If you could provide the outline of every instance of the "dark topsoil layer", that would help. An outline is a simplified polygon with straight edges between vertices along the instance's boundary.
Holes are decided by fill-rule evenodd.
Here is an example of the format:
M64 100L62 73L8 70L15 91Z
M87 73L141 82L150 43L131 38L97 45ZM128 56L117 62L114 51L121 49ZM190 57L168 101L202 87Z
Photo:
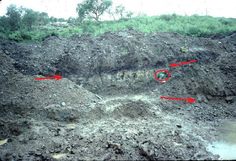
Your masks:
M218 129L222 121L236 119L236 34L214 39L189 37L184 36L174 33L159 33L148 35L131 30L113 33L109 32L95 38L89 35L79 36L68 38L50 37L40 43L18 43L0 40L0 140L8 139L5 144L0 145L0 160L99 160L130 159L135 160L182 159L216 159L220 157L211 153L206 148L208 144L218 139ZM171 78L165 83L159 83L152 77L156 69L168 69L171 73ZM198 99L194 105L181 102L159 100L161 95L180 97L192 97ZM63 79L59 81L35 81L34 78L43 75L53 75L57 70L62 73ZM170 68L168 64L195 59L199 62L176 68Z

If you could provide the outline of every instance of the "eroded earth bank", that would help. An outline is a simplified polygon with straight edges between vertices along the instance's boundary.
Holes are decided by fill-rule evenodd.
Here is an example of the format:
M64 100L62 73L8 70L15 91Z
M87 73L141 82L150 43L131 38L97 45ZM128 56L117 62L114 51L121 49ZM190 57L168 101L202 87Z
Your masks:
M48 37L41 43L17 43L4 40L0 40L0 151L0 160L135 160L184 159L218 159L226 157L212 152L209 148L214 142L221 141L228 142L233 146L236 142L236 33L221 38L199 38L183 36L173 33L145 34L130 30L113 33L109 32L95 38L89 35L79 36L74 36L70 38ZM165 83L160 83L154 79L153 74L157 69L168 69L171 73L171 78ZM196 99L196 103L190 104L183 101L171 101L160 99L160 96L187 97L192 97ZM57 80L37 81L33 78L54 74L57 70L62 73L63 79ZM197 59L198 62L171 69L168 64Z

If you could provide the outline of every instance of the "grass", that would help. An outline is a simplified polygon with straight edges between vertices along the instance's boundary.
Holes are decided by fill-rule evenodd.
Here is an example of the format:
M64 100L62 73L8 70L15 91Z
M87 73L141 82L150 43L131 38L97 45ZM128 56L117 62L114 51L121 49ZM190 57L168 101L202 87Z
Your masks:
M97 36L109 31L113 31L113 32L125 29L131 28L141 32L147 33L162 32L174 32L179 33L185 35L202 37L211 35L216 34L226 34L231 32L236 31L236 19L230 18L216 18L208 16L199 16L195 15L191 16L180 16L173 14L175 15L167 15L147 17L137 17L129 19L125 19L117 21L104 21L99 23L93 22L86 22L83 24L75 26L63 27L58 27L46 26L36 27L31 31L17 31L6 35L4 36L14 40L18 41L27 40L40 41L49 35L58 35L63 37L67 37L71 36L75 34L80 34L89 33L92 35ZM4 37L3 33L0 33L0 37Z

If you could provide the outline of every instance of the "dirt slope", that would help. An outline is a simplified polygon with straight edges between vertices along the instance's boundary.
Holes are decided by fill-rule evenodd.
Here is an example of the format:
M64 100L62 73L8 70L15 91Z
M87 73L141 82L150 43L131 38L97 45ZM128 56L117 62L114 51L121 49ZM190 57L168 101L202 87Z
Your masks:
M94 160L109 160L113 159L126 160L193 159L218 159L219 155L214 155L206 149L210 143L219 139L219 130L224 121L236 119L236 53L235 34L219 39L186 37L173 33L160 33L147 35L131 30L114 33L107 33L95 38L88 35L65 38L51 37L40 43L17 43L0 40L0 70L1 74L0 81L0 160ZM152 77L156 69L167 69L172 73L169 81L163 84L158 82ZM196 104L188 104L184 102L166 101L160 99L161 95L181 97L192 97L197 99ZM63 80L37 81L33 80L40 75L54 74L56 70L62 71ZM196 59L197 63L176 68L171 68L168 64ZM231 140L236 138L234 135L230 135Z

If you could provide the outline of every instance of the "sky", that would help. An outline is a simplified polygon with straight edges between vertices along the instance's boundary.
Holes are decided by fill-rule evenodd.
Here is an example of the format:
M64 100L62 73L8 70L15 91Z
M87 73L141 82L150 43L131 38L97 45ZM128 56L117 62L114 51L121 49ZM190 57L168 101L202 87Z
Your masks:
M145 14L151 16L165 14L170 14L175 13L181 15L191 15L195 14L202 15L208 15L216 17L227 17L236 18L236 0L113 0L114 7L115 6L122 4L127 10L131 11L136 14ZM0 0L0 16L5 15L7 7L11 4L15 4L15 5L33 9L33 10L43 12L47 12L51 16L59 18L64 18L75 17L77 16L76 12L76 8L77 4L83 0Z

